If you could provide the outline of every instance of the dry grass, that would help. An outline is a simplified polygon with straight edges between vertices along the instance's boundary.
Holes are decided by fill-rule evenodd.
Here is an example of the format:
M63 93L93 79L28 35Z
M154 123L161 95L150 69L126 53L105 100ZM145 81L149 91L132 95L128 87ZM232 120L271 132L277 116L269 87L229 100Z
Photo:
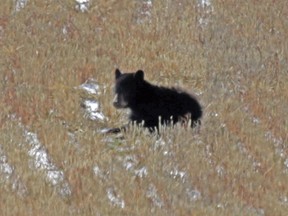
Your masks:
M30 0L24 8L15 13L15 1L3 0L0 9L0 203L0 215L201 215L286 215L288 210L288 124L287 120L288 94L288 27L288 8L286 0L276 1L212 1L213 8L201 8L196 1L181 0L153 1L152 7L140 1L93 1L87 13L76 12L74 1L42 1ZM98 133L99 128L117 126L126 123L125 112L116 111L112 106L114 73L116 67L127 71L144 70L148 80L161 85L181 86L198 94L204 109L203 124L200 133L191 130L164 128L160 139L136 128L131 128L123 139ZM100 103L102 111L107 118L103 121L92 121L84 117L84 112L80 105L85 97L95 97ZM91 96L76 88L89 78L94 78L100 85L101 95ZM47 156L47 161L37 155L41 153Z

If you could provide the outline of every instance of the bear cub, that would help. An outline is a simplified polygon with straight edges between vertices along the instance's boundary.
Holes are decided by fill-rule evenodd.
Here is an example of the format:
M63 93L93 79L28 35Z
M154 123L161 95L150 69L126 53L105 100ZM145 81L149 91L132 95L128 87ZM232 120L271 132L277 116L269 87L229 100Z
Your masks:
M157 130L159 123L162 125L171 125L186 120L186 124L190 119L191 125L189 126L193 127L201 124L200 119L202 115L202 109L197 99L188 93L179 89L162 87L151 84L148 81L144 80L144 73L141 69L134 73L123 73L118 69L115 70L115 97L112 104L118 109L123 108L128 108L131 110L130 121L140 124L143 122L143 126L149 129L150 132ZM160 118L162 122L158 122Z

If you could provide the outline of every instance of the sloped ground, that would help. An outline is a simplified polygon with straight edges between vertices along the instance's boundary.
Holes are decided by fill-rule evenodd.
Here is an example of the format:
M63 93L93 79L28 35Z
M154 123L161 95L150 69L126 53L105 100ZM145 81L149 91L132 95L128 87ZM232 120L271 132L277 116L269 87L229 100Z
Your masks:
M288 158L287 143L288 125L287 121L288 107L288 52L288 8L286 0L274 1L192 1L185 0L169 1L91 1L85 4L72 1L19 1L3 0L0 9L0 179L0 210L2 215L286 215L288 210ZM200 132L179 128L162 128L161 138L154 136L141 129L133 128L121 136L102 135L101 129L126 124L126 111L120 112L112 107L114 72L116 66L125 71L135 71L140 68L145 71L147 79L156 84L170 86L180 86L197 94L204 108L203 123Z

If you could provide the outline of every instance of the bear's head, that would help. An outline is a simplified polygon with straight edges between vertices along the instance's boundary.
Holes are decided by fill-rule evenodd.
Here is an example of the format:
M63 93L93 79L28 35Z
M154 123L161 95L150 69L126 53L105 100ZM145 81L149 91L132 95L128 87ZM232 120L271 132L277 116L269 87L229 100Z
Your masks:
M133 102L135 102L136 97L138 89L139 89L144 81L144 72L141 70L136 71L138 72L132 73L122 73L119 69L115 69L115 96L113 102L114 107L118 109L119 108L126 108L130 107Z

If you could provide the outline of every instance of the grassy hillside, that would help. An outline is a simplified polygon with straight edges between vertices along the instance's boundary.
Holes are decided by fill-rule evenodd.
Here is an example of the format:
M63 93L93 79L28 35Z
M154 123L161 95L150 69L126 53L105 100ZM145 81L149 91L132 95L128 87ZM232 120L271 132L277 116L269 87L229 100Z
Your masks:
M288 6L286 0L273 1L237 0L224 1L216 0L205 6L196 1L185 0L149 1L108 0L91 1L87 12L81 12L74 1L30 0L16 8L16 1L2 0L0 11L0 215L286 215L288 211L288 84ZM146 79L155 84L170 86L180 86L196 94L204 108L203 123L200 132L180 128L162 128L160 139L141 129L133 128L121 136L104 135L99 132L103 128L119 126L127 122L127 112L116 110L112 105L114 77L114 71L117 67L124 71L145 70ZM94 102L96 116L92 121L87 101Z

